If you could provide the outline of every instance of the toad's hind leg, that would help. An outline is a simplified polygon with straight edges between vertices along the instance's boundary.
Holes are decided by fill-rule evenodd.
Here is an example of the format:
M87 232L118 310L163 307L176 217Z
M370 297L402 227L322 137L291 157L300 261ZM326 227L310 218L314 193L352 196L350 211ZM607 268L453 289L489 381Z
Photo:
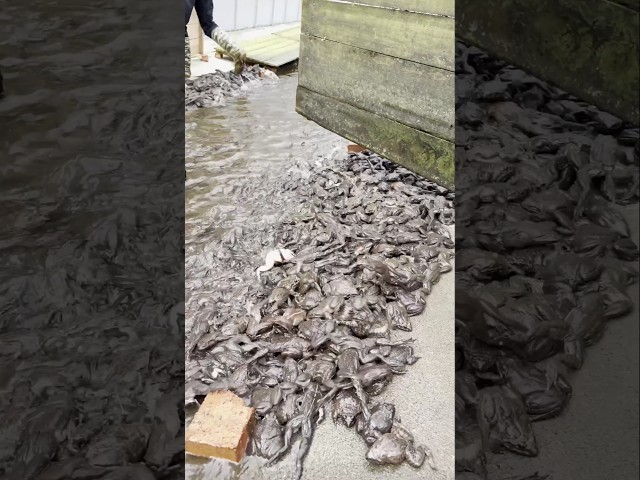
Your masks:
M310 419L304 423L302 427L302 433L295 459L295 465L294 480L300 480L302 477L304 460L309 450L314 432L313 424Z
M299 427L301 422L304 418L303 416L299 416L290 420L287 424L284 435L283 440L283 445L268 461L265 466L269 467L273 465L278 462L283 455L287 453L291 446L291 441L292 437L295 432Z

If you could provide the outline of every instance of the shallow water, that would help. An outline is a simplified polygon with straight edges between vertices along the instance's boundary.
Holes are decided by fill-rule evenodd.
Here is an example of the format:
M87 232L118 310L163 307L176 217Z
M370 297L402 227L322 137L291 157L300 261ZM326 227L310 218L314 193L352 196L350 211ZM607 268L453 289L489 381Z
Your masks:
M345 140L298 115L295 111L295 96L297 84L297 74L283 77L276 83L266 83L249 91L245 95L229 99L226 106L213 109L201 109L185 114L185 167L186 171L185 218L186 305L197 303L212 285L205 279L211 275L210 268L219 252L209 247L213 239L219 241L225 233L237 227L246 231L261 225L272 224L281 213L282 204L275 201L282 195L277 182L286 180L286 170L300 159L310 161L347 150ZM237 256L254 255L263 249L252 245L249 252L244 252L239 248L233 253ZM270 185L256 189L252 180L264 182L266 174ZM190 330L190 320L187 314L186 331Z
M203 235L203 230L214 222L218 227L218 235L231 225L241 224L250 214L255 205L235 205L233 192L249 178L256 178L269 171L275 178L296 159L304 157L311 158L324 155L345 142L334 134L305 119L295 112L295 95L297 84L297 75L291 75L280 79L276 84L267 83L248 93L246 97L231 98L225 107L197 110L186 115L186 158L185 163L187 175L186 210L187 246L192 247L207 240L208 234Z
M297 74L283 77L276 84L266 83L243 97L231 98L226 106L213 109L201 109L186 114L185 125L186 154L185 163L187 177L186 184L186 240L187 256L201 248L213 234L219 238L232 227L249 223L258 204L237 204L236 194L248 180L269 173L275 178L282 176L283 171L297 159L304 158L310 159L329 154L346 141L295 113L295 95L297 84Z
M186 268L185 272L186 302L192 305L207 301L207 288L215 288L215 284L208 281L216 254L207 247L213 240L217 241L235 228L250 229L259 224L271 224L280 217L282 208L281 192L275 192L278 179L285 180L285 172L299 160L313 161L340 152L347 152L345 140L307 120L295 112L296 74L281 77L277 83L265 83L236 98L230 98L224 107L198 110L186 113L185 124L186 211L185 228ZM249 457L240 465L222 461L199 459L187 456L187 479L258 479L265 478L261 468L265 460ZM274 184L261 189L258 196L251 189L255 182L263 181L265 175L274 180ZM266 246L254 245L249 252L238 249L237 256L253 256ZM277 478L279 469L283 469L282 478L286 478L285 466L278 465L268 470L268 478ZM192 323L187 314L185 331L189 332Z

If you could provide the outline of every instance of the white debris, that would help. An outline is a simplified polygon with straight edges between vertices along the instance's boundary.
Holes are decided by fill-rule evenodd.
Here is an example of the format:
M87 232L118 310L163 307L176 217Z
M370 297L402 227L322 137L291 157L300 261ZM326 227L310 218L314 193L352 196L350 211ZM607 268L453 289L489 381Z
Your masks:
M260 77L264 79L267 79L273 81L278 81L279 77L272 71L268 69L261 69L260 72Z
M285 249L276 249L268 252L265 258L265 264L259 267L256 272L259 278L261 273L271 270L275 266L279 264L285 263L294 258L295 254L291 250Z

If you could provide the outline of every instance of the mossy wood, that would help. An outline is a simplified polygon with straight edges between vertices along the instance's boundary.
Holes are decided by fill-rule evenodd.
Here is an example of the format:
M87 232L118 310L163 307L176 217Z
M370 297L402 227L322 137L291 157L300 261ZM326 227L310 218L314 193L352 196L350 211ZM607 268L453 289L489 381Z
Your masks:
M634 124L639 124L639 8L639 0L486 0L481 2L472 0L456 0L456 33L461 38L507 61L513 63L587 101Z
M305 66L299 70L299 84L310 90L400 122L408 126L421 130L450 141L454 141L454 72L431 67L392 56L382 55L372 51L310 36L303 39L300 50L300 62Z
M323 38L383 54L453 71L455 67L454 56L455 27L454 18L414 13L408 11L374 8L357 4L328 2L327 0L306 0L307 6L303 11L302 24L302 32L308 35Z
M326 0L303 0L297 111L320 125L426 177L450 188L454 187L453 155L454 127L454 0L359 0L355 2Z
M360 145L366 146L370 149L389 159L400 159L396 162L445 187L453 189L455 176L454 165L454 149L451 142L433 136L395 121L312 91L300 86L297 92L297 111L307 118L321 125L332 125L332 130L341 132L344 137Z

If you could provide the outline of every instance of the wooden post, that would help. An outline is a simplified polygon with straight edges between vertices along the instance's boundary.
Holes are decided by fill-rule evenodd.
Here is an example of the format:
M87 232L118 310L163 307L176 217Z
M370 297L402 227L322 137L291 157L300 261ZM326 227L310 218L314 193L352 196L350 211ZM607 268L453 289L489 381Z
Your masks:
M203 31L200 27L198 30L198 52L202 57L204 54L204 33Z
M189 38L191 50L191 54L192 58L200 58L204 53L204 33L200 27L199 20L194 9L191 16L190 20L187 26L187 30Z

